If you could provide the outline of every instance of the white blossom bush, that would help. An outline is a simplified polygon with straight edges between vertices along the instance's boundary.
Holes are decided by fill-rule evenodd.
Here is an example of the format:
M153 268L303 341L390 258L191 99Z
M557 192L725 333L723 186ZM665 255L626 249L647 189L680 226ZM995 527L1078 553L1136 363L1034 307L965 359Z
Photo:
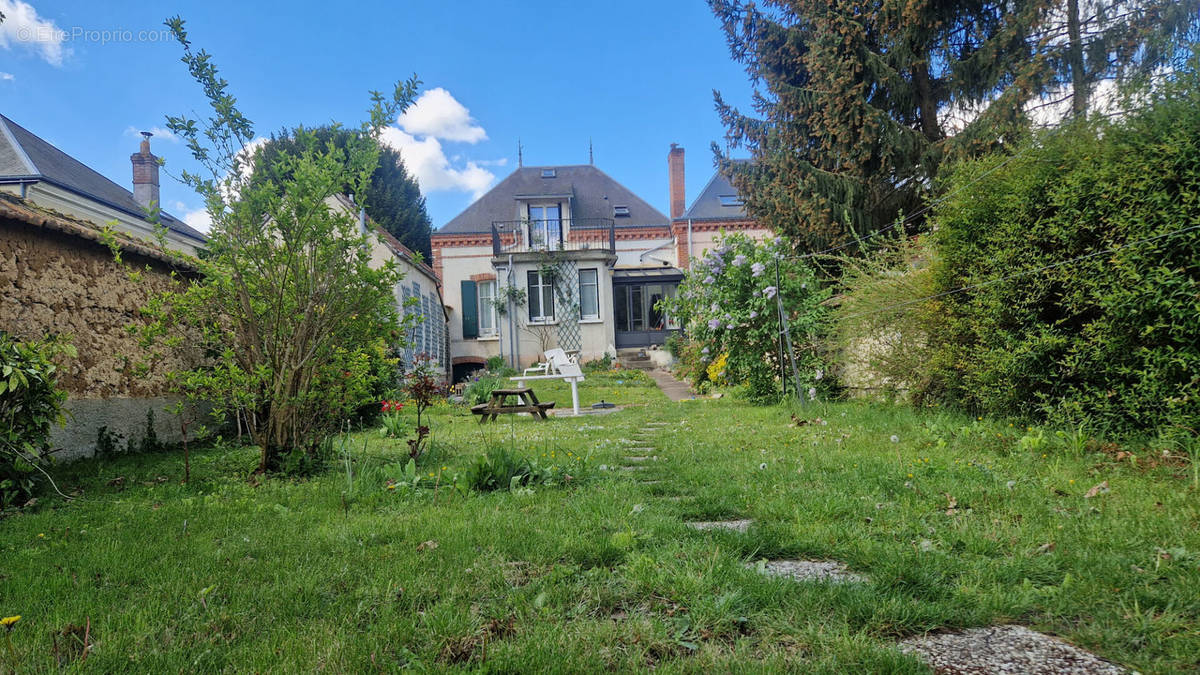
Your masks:
M675 297L662 301L663 310L680 321L687 341L676 349L681 365L681 372L701 388L707 386L708 364L726 354L722 378L728 384L745 387L749 398L760 403L777 400L782 390L780 360L780 303L790 331L793 351L800 377L800 396L822 396L831 386L820 358L820 347L827 311L821 304L830 294L807 262L788 256L780 238L760 243L740 233L719 237L715 249L693 262Z

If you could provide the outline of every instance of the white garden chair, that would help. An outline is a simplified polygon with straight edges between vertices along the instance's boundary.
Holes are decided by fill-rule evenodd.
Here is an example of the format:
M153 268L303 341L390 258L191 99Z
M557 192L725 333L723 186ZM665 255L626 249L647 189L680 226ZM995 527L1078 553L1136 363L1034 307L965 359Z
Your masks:
M563 350L558 348L545 351L546 362L527 369L522 375L510 378L521 388L526 387L525 382L530 380L561 379L571 384L573 409L574 415L579 416L579 401L577 385L585 379L582 369L576 361L571 359ZM532 372L542 372L543 374L529 374Z

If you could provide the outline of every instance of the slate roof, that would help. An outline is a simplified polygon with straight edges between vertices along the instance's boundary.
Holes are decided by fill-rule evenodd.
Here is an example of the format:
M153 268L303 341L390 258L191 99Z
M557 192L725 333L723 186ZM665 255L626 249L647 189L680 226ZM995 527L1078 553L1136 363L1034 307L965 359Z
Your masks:
M518 220L518 198L544 196L548 199L571 197L574 219L588 219L603 218L613 220L617 228L653 225L668 226L669 218L599 169L591 165L521 167L517 169L434 234L488 233L493 222ZM629 217L614 217L614 206L628 206ZM542 178L542 171L553 168L556 175L551 178Z
M122 187L0 114L0 184L22 181L42 181L47 182L138 218L145 219L145 212L129 190ZM170 230L200 242L206 241L204 235L163 210L160 215L162 221Z
M722 206L720 196L737 196L739 193L722 173L716 172L697 198L681 217L681 219L706 220L743 220L748 217L743 206Z

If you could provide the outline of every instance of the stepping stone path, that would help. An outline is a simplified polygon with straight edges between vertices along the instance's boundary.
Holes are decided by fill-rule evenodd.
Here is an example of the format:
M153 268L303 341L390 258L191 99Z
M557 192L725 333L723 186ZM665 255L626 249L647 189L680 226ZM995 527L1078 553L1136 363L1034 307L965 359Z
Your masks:
M719 521L710 521L690 522L686 523L687 526L698 531L727 530L744 533L754 521L751 519L739 519L741 520Z
M837 583L863 583L867 581L866 577L850 571L842 563L834 561L791 560L785 559L764 561L761 571L764 575L777 577L788 578L798 581L813 581ZM759 570L759 562L744 563L748 569Z
M627 456L623 458L629 462L635 462L639 463L648 461L651 458L647 456Z
M1123 668L1056 638L1016 625L1003 625L936 634L906 639L900 643L901 651L920 657L938 673L950 675L980 675L994 673L1035 673L1047 675L1116 675L1130 672Z

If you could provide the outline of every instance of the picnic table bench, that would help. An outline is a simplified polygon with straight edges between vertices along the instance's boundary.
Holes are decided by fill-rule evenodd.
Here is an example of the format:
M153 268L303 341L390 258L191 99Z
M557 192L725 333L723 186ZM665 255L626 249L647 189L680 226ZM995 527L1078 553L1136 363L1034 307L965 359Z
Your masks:
M532 389L528 387L520 387L509 389L496 389L492 391L490 400L486 403L476 405L471 408L472 413L481 416L480 422L493 421L501 414L513 414L525 412L543 420L547 419L546 411L554 407L554 402L539 402ZM508 404L507 399L511 396L515 396L519 399L515 405Z

